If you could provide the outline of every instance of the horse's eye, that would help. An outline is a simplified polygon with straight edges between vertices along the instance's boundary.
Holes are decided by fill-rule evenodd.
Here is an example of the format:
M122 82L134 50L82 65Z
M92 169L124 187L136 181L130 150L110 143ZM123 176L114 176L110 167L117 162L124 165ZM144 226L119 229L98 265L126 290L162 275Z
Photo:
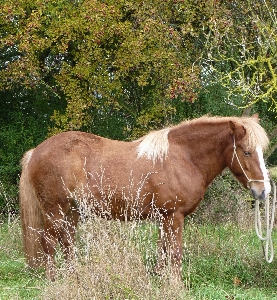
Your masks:
M248 157L252 156L250 152L248 151L244 151L244 155L247 157Z

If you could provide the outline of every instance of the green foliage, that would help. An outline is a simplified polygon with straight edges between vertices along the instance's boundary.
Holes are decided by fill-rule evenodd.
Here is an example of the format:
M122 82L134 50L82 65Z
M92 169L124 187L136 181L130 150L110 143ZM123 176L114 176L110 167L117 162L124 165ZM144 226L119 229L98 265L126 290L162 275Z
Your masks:
M185 233L185 238L187 245L184 262L184 270L185 278L191 282L191 294L200 299L274 299L276 286L275 280L276 276L276 260L273 264L268 264L264 261L261 244L257 238L254 229L249 228L244 230L236 228L237 226L222 224L221 226L199 225L192 223L188 223ZM277 235L275 231L274 237Z
M277 22L275 12L276 1L267 0L261 1L236 1L235 5L232 0L226 6L226 15L225 30L221 28L222 20L214 20L213 34L207 39L210 46L207 63L214 76L214 80L221 83L225 87L228 92L228 100L239 107L249 107L258 102L267 102L271 105L269 108L275 111L276 117L277 101L276 103L277 81L276 47L277 43L276 34Z
M87 1L73 2L63 1L51 3L37 0L33 2L19 1L8 1L1 7L3 31L2 47L8 52L17 52L0 74L2 87L10 89L19 84L30 90L39 85L51 90L56 87L61 98L66 98L67 104L65 111L56 110L52 117L54 128L50 129L51 134L64 130L71 130L83 128L89 128L92 115L104 110L106 105L122 111L128 128L144 126L145 122L157 122L156 126L162 125L163 119L150 116L171 112L171 105L164 102L167 98L193 102L197 98L199 67L191 68L193 54L197 52L193 42L199 36L199 29L193 30L193 22L200 22L197 6L188 1L169 1L165 2L155 1L138 3L125 1ZM142 116L145 112L149 112L149 118ZM187 13L188 4L191 10Z
M36 93L17 89L13 89L13 91L0 92L1 101L0 112L0 124L1 128L0 137L0 181L6 193L0 193L0 209L1 213L6 213L9 205L9 210L18 211L18 189L17 185L21 168L20 163L23 153L29 149L34 147L45 139L49 122L51 111L51 107L47 98L41 90L37 90ZM10 199L9 203L6 203L6 199ZM3 194L7 195L5 199ZM53 104L54 99L51 99Z

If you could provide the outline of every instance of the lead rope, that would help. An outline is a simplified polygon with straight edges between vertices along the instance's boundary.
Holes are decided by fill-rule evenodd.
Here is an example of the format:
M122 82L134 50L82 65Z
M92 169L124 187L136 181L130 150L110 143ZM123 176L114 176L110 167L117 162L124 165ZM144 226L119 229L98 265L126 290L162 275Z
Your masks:
M272 231L274 224L274 219L276 204L276 186L272 179L271 183L273 187L273 194L272 205L271 220L270 217L270 197L268 196L264 203L264 210L266 226L265 230L267 235L263 236L262 230L260 208L260 201L256 199L255 206L255 227L256 233L259 239L263 242L265 242L265 247L264 252L265 258L268 263L272 263L274 255L273 248L272 235ZM270 259L269 256L269 252L270 254Z
M256 233L259 239L263 242L265 242L265 247L264 252L265 258L268 263L272 263L274 254L273 252L272 231L274 224L274 220L276 204L276 186L272 178L270 181L273 187L273 197L272 204L271 221L270 218L270 204L269 195L264 202L265 206L264 208L265 212L266 230L266 235L264 238L262 231L260 208L260 201L258 200L255 201L255 227ZM247 183L248 188L250 188L250 182L267 182L267 180L253 180L248 177L241 164L238 156L236 151L235 136L233 136L234 143L233 148L234 150L232 158L231 165L232 166L235 156L237 160L240 167L248 182ZM269 259L269 253L271 254Z

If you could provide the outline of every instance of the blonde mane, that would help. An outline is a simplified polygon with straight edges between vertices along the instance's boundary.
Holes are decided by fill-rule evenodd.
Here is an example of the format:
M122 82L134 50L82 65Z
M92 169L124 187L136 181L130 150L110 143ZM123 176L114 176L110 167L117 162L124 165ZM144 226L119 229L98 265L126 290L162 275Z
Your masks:
M245 142L247 147L250 149L248 150L255 150L258 145L262 147L263 152L267 149L269 144L269 140L266 132L263 127L259 124L258 118L254 117L214 117L204 116L197 119L192 120L187 122L183 122L183 124L186 123L186 124L191 123L191 124L199 122L218 123L232 121L237 123L243 126L246 130Z
M158 161L163 162L166 158L168 154L169 149L168 134L170 130L176 128L181 127L185 125L191 125L199 123L219 123L232 121L237 123L243 126L246 130L245 142L249 150L254 150L258 145L262 147L264 153L267 148L269 144L269 140L265 131L262 126L258 123L258 119L253 117L216 117L204 116L197 119L182 122L178 125L168 128L163 129L158 131L153 131L139 139L135 142L140 142L137 149L138 158L144 157L150 160L154 163Z
M168 139L168 132L171 130L168 128L166 128L158 131L153 131L138 140L136 140L140 142L137 148L138 158L143 157L145 157L150 160L154 163L159 160L162 162L167 156L169 146Z

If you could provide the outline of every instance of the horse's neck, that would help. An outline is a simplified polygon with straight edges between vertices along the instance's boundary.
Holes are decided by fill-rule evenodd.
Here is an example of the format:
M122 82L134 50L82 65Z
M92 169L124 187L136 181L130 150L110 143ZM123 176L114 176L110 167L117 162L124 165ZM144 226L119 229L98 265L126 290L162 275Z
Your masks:
M230 147L230 142L229 127L223 124L193 124L193 125L182 128L172 134L178 139L179 137L179 146L186 149L185 159L189 159L202 174L205 181L206 181L207 185L211 183L214 178L221 173L226 166L226 151L227 147Z

